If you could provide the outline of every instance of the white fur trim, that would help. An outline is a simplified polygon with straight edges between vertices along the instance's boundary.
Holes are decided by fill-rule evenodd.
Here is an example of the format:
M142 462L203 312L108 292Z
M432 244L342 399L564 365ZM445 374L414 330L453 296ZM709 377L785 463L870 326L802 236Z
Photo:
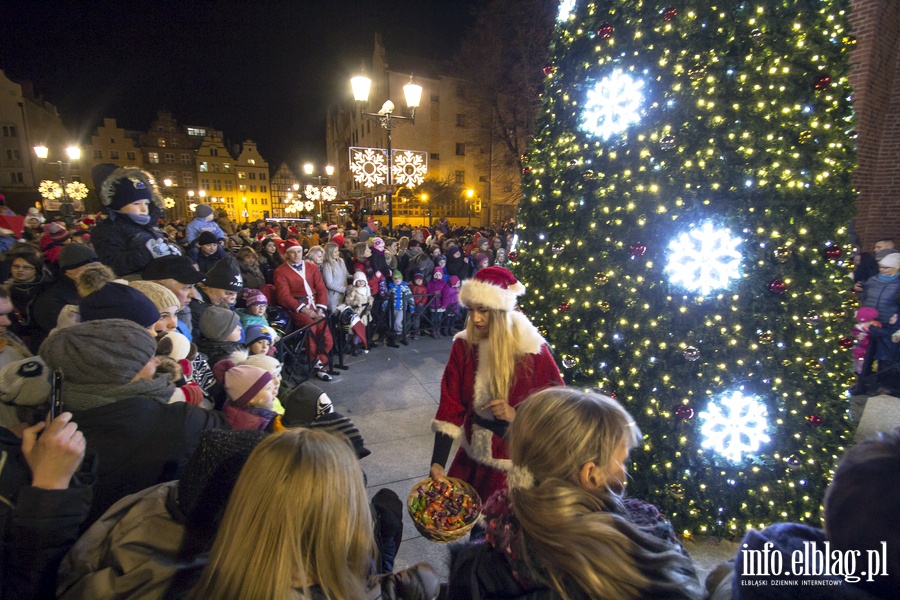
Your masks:
M462 428L451 423L435 419L432 422L431 428L433 432L447 435L455 439L459 438L462 434Z
M518 353L523 354L536 354L540 353L542 347L546 342L537 329L524 314L514 311L509 313L508 318L510 322L512 335L515 341Z
M511 311L516 307L517 297L525 293L525 287L519 282L505 289L498 286L472 279L467 279L462 283L459 294L459 300L462 304L470 306L479 305L493 309Z
M153 203L160 208L164 208L164 201L153 181L152 175L142 169L135 167L119 167L107 176L101 185L98 196L104 207L108 207L111 203L114 190L117 183L123 179L130 178L136 178L142 181L150 190Z
M478 462L487 466L503 471L507 471L512 467L512 463L510 459L495 458L493 454L492 441L494 433L473 423L472 427L471 440L467 440L463 437L462 443L468 455Z

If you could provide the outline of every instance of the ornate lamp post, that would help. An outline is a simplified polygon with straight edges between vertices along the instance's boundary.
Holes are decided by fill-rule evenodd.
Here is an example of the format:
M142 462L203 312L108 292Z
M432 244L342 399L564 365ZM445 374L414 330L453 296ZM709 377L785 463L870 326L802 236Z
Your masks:
M59 178L58 183L48 180L42 181L40 187L41 194L46 199L60 199L59 211L67 226L71 226L74 214L73 197L80 200L86 196L86 187L79 182L66 182L64 166L71 166L71 162L80 160L81 150L78 146L68 146L65 151L70 161L50 161L44 163L50 165L59 165ZM45 162L49 155L49 149L43 145L37 145L33 149L38 159Z
M393 232L392 218L393 214L393 182L392 173L393 169L392 144L391 132L393 128L408 122L414 125L416 109L421 101L422 87L414 83L411 74L410 81L403 87L407 105L410 110L410 117L393 115L394 103L388 99L377 113L364 112L361 108L361 114L366 117L378 120L387 133L387 153L388 161L387 178L388 204L388 229ZM367 105L369 92L371 87L371 80L363 74L350 79L355 100L362 106Z

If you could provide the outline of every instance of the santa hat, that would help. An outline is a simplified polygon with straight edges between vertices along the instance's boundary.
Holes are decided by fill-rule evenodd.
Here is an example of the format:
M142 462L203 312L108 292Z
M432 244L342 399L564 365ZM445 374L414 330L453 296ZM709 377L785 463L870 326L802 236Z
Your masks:
M510 311L514 309L517 303L517 297L525 293L525 288L507 268L494 266L482 269L475 274L473 278L465 280L461 287L459 297L461 303L470 306L479 305L491 309Z
M329 230L337 231L338 229L338 228L337 224L329 224L327 228Z
M337 234L332 237L331 241L338 245L339 248L343 248L345 241L344 235Z

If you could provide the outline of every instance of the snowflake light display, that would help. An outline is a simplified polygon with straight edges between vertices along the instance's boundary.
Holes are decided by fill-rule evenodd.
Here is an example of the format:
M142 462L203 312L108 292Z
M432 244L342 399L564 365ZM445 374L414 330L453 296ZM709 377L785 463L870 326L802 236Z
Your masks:
M303 204L303 208L307 211L313 211L315 207L315 203L312 201L308 200Z
M423 183L427 170L426 153L413 151L398 151L394 153L393 162L393 179L396 184L413 188Z
M316 201L320 200L321 196L321 192L319 187L312 185L307 185L305 188L305 197L311 201Z
M770 441L766 431L768 427L766 406L755 396L744 396L741 390L736 390L717 401L711 401L706 410L698 414L701 422L702 447L713 450L727 459L736 463L741 461L744 454L757 452L761 445Z
M197 210L198 204L193 202L189 204L189 209L193 212Z
M386 156L386 152L381 149L350 147L350 169L355 181L369 188L384 184L386 180L388 169Z
M73 181L66 184L66 193L72 200L79 201L84 199L88 194L88 187L82 182Z
M325 186L321 188L321 197L323 201L327 202L331 202L337 198L337 191L335 187L331 186Z
M620 69L616 69L588 91L582 115L581 128L589 134L606 139L613 135L622 133L632 124L640 121L640 111L645 98L641 91L645 83L641 80L635 79Z
M561 22L568 20L575 7L576 0L562 0L559 6L559 10L557 20Z
M51 180L41 180L39 187L39 191L42 197L48 200L61 198L63 194L63 190L58 182Z
M166 209L170 209L174 208L176 203L174 199L170 197L166 197L165 199L164 197L164 205Z
M739 267L742 256L736 249L742 240L731 235L728 229L716 230L711 222L706 222L702 226L681 234L678 238L671 241L669 247L669 259L666 267L671 283L705 295L713 290L727 287L730 279L739 279Z

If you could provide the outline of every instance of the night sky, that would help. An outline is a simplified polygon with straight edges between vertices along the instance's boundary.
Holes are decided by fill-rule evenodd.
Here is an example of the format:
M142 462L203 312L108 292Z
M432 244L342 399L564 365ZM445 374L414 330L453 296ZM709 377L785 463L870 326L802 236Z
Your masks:
M388 50L440 60L451 57L472 21L472 8L487 0L393 0L308 2L304 0L271 2L253 0L208 2L196 0L141 2L61 2L37 0L3 0L4 36L0 36L0 67L12 80L32 80L36 92L57 106L65 124L87 144L94 129L106 117L113 117L126 129L146 130L158 109L171 110L180 124L210 126L223 131L230 142L256 139L261 154L269 161L324 161L325 105L349 93L349 78L359 70L361 58L370 59L376 30L381 32Z

